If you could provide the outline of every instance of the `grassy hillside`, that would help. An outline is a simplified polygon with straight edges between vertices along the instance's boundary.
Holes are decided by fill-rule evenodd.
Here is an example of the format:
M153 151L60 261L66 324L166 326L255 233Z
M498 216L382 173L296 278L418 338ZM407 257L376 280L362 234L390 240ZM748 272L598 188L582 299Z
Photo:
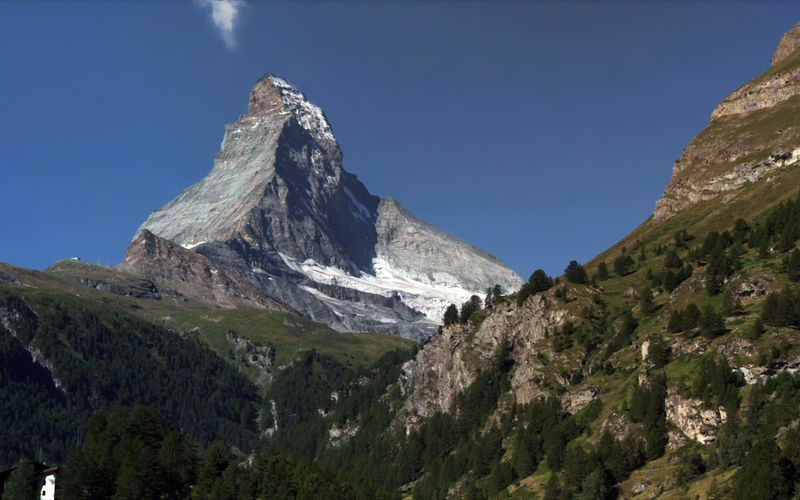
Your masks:
M397 337L373 333L354 334L337 332L323 325L293 314L245 308L231 309L212 307L163 290L158 300L122 295L128 293L138 294L143 286L140 278L108 268L78 261L62 261L43 272L22 269L0 263L0 276L7 275L6 281L16 281L17 292L25 296L34 297L42 293L62 295L66 297L78 297L101 304L105 307L126 312L177 331L195 334L225 358L230 348L226 335L229 331L260 344L273 346L275 350L275 361L278 366L288 363L299 353L313 349L330 356L348 367L366 366L387 352L396 349L410 349L414 343ZM93 288L98 282L107 285L103 291ZM107 288L115 288L113 293Z
M533 495L546 498L695 498L789 498L795 489L794 469L800 465L800 378L792 373L800 364L800 248L800 198L774 184L778 204L752 214L740 210L741 221L704 218L698 226L673 226L682 236L661 236L626 248L627 266L608 264L608 276L597 276L600 258L592 266L595 276L586 280L568 274L546 290L534 292L570 312L570 321L551 333L535 354L545 362L544 396L524 405L514 404L515 394L509 382L514 369L513 337L496 347L494 363L481 362L479 377L456 399L452 407L427 419L407 435L395 424L408 391L397 381L404 358L386 359L332 399L322 395L317 402L323 413L308 411L306 419L279 433L277 442L287 452L323 463L351 480L404 492L415 498L529 498ZM510 304L533 299L517 294L497 300L493 306L472 314L459 341L449 346L463 358L482 360L479 344L471 344L492 315L508 314ZM582 410L568 412L564 396L590 389L595 396ZM688 269L677 281L665 280L664 273ZM693 306L697 306L697 318L676 323ZM741 367L760 376L748 381ZM758 468L768 454L768 468ZM423 392L419 397L440 397Z

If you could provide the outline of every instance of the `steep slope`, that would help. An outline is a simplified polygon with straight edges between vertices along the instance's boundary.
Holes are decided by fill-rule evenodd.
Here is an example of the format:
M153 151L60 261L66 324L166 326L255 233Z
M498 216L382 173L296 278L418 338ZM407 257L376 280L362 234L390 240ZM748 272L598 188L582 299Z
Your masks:
M772 60L772 67L763 74L740 88L724 99L711 115L711 123L695 137L675 164L672 177L663 196L658 202L654 218L655 222L664 222L683 210L703 201L717 200L724 204L739 196L757 181L774 176L787 167L797 166L800 159L800 130L796 118L800 105L800 47L798 40L800 26L794 26L782 39Z
M711 124L693 140L680 159L655 216L587 266L588 277L576 263L554 283L541 276L510 296L492 298L490 306L432 336L413 358L377 366L356 383L337 391L333 410L324 414L328 432L321 435L316 458L353 478L363 477L419 498L586 498L792 498L800 488L795 472L800 466L800 374L800 169L795 169L800 141L793 72L800 59L798 25L781 40L772 69L726 99L715 111ZM386 374L398 374L387 388Z
M156 236L148 230L143 230L128 250L125 262L119 268L123 271L132 271L150 280L162 280L174 285L176 292L192 298L224 307L232 307L243 305L277 311L290 312L287 307L269 297L236 274L230 275L202 255L186 249L170 241Z
M161 209L153 212L139 230L122 267L167 284L174 283L175 276L165 268L160 276L138 250L152 234L206 257L233 279L234 273L257 289L309 317L341 330L379 330L420 338L434 331L448 303L460 303L498 283L507 289L518 287L520 278L497 259L415 218L394 200L383 200L370 194L363 183L342 168L342 154L324 113L297 89L275 75L262 78L251 92L247 113L228 127L211 173ZM241 301L234 291L232 300Z
M0 413L0 465L9 466L22 456L51 461L63 460L70 449L79 442L89 416L95 411L116 406L151 405L159 409L170 425L184 429L201 443L207 444L219 438L244 449L252 449L259 435L257 420L260 397L254 384L196 339L185 337L120 311L110 310L102 304L41 291L23 297L20 288L0 287L0 393L3 403Z

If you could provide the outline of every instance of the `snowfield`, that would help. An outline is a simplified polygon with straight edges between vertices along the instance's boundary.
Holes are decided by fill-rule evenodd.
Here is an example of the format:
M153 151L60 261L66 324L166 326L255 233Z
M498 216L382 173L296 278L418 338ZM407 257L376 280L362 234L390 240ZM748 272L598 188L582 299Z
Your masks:
M387 297L398 295L410 307L422 313L430 320L440 324L445 310L450 303L459 305L468 300L473 295L484 297L483 293L443 283L427 283L411 277L394 267L387 261L380 257L373 258L374 275L362 272L361 276L355 276L337 267L324 266L310 259L301 262L288 255L278 253L288 268L303 274L313 281L330 285L336 285ZM317 290L313 290L314 295L325 295Z

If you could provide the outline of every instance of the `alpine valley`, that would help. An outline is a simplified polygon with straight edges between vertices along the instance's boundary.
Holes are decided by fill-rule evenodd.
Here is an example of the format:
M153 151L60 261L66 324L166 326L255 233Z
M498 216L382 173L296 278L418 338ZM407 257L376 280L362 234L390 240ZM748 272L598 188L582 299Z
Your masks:
M800 494L800 155L800 23L780 39L769 69L725 98L674 164L673 174L653 214L625 238L586 264L570 260L559 278L536 269L525 282L494 257L419 220L395 200L376 197L344 167L342 153L325 114L288 81L269 74L254 85L245 114L228 127L211 173L146 219L117 268L67 259L41 272L0 264L0 465L11 466L22 457L62 465L59 482L63 498L299 498L790 499Z

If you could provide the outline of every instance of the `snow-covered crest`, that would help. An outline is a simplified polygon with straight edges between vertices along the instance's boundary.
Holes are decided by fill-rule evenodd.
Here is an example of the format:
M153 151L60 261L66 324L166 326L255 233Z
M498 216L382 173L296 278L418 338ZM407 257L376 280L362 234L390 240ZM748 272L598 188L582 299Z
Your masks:
M311 134L318 143L331 143L336 144L336 140L331 127L322 109L309 101L307 97L296 87L285 80L274 75L269 75L263 78L279 90L285 106L289 112L295 115L299 124Z

